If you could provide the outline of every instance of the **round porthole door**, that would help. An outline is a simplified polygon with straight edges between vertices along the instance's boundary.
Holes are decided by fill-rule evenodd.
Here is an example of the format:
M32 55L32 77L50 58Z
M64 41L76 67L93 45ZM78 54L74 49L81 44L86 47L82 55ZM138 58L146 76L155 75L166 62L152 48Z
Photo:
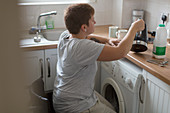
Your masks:
M108 101L110 102L115 109L117 113L125 113L125 109L123 96L120 89L118 85L113 79L109 77L110 78L107 78L103 81L101 91L102 96Z

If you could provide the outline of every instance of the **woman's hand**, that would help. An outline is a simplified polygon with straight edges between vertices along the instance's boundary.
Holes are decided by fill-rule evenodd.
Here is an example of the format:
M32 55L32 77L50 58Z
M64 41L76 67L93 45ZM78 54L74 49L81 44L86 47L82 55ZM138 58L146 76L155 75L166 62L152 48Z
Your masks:
M144 23L143 19L140 19L132 23L132 27L134 27L136 31L136 32L144 30L145 26L145 21Z
M120 41L121 40L110 38L112 39L109 39L107 43L112 46L117 46Z

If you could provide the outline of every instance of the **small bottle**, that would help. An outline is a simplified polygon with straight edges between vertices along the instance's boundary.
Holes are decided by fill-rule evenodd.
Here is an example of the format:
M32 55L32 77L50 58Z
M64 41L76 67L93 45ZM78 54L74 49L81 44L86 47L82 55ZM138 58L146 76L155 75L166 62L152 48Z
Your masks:
M54 29L54 22L52 18L53 17L48 16L45 21L46 27L48 29Z
M158 58L156 59L161 59L165 58L166 49L167 41L167 31L164 24L159 24L159 25L156 30L156 34L155 38L153 42L153 57Z

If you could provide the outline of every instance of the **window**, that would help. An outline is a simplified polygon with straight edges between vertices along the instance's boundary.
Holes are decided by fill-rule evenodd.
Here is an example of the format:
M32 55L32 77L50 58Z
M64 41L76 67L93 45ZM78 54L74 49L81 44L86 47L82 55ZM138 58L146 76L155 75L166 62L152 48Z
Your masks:
M40 5L55 4L65 4L80 3L88 3L97 1L95 0L18 0L18 4L21 5Z

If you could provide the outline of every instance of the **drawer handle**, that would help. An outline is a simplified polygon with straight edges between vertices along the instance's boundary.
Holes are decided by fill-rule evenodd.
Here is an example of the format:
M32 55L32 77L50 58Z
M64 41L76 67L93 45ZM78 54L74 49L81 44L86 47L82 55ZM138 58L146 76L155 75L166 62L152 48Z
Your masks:
M43 78L43 59L41 59L39 60L41 67L41 78Z
M51 77L50 64L50 58L47 58L48 68L48 77Z

